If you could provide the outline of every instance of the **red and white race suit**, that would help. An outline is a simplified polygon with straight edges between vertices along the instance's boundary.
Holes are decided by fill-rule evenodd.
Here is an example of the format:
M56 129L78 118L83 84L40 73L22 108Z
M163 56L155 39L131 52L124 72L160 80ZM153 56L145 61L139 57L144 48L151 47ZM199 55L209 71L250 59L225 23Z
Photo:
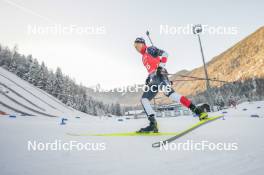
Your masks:
M167 61L168 54L164 51L163 50L162 54L157 57L154 57L147 52L147 48L149 47L145 46L144 46L141 51L142 57L142 61L147 70L149 74L151 74L156 71L156 70L159 66L161 67L165 67L165 65Z

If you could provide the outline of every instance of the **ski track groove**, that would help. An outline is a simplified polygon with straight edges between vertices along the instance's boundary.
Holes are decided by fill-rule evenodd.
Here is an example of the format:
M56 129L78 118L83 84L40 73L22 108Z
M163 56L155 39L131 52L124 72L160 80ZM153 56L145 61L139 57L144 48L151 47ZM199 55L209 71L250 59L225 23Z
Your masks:
M10 79L1 73L0 72L0 76L4 77L5 78L13 83L17 86L24 90L32 95L36 98L38 99L47 105L56 110L59 110L57 108L51 105L37 96L25 88L20 85L14 81Z
M35 116L32 114L30 114L22 111L14 108L6 104L1 101L0 100L0 104L3 106L16 112L19 113L24 114L22 115Z
M53 115L38 111L25 105L21 103L9 96L5 94L2 94L10 100L23 107L33 112L43 115L50 117L59 117L54 115Z
M39 109L43 111L47 111L46 110L33 103L29 100L20 94L18 93L14 90L4 84L0 82L0 86L1 85L6 88L12 92L16 95L23 99L32 105Z

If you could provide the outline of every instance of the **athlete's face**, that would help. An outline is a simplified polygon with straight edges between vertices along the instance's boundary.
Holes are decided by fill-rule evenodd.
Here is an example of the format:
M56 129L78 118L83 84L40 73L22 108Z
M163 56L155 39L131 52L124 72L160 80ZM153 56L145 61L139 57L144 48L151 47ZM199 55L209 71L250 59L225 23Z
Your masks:
M140 52L141 52L141 51L144 46L144 44L142 43L134 43L134 45L137 51Z

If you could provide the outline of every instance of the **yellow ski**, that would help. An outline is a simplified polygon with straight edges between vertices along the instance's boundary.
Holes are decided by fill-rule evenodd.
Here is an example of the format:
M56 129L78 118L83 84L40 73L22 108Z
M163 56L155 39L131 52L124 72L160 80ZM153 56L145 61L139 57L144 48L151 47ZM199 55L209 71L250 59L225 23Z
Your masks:
M117 137L134 136L172 136L177 134L177 132L164 132L152 133L154 132L146 133L130 132L126 132L128 133L110 133L94 134L88 134L90 133L84 134L80 134L70 133L66 133L67 135L74 136L98 136L113 137Z
M188 133L205 124L216 120L223 117L225 115L218 115L220 116L216 116L208 118L204 120L200 121L187 129L182 131L182 132L177 133L176 135L170 138L163 141L160 141L152 144L152 147L156 148L169 143L175 140Z

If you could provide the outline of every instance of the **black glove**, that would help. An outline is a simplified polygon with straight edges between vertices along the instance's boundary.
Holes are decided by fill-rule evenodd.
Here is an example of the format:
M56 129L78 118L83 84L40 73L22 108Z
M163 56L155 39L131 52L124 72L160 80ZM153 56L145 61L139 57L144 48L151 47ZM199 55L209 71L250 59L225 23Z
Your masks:
M149 75L145 81L145 85L148 85L150 82L150 78Z
M156 71L156 75L161 76L161 75L166 76L168 75L168 73L166 69L162 67L159 66Z
M163 71L163 68L162 67L158 67L156 71L156 75L158 75L158 76L162 75Z

